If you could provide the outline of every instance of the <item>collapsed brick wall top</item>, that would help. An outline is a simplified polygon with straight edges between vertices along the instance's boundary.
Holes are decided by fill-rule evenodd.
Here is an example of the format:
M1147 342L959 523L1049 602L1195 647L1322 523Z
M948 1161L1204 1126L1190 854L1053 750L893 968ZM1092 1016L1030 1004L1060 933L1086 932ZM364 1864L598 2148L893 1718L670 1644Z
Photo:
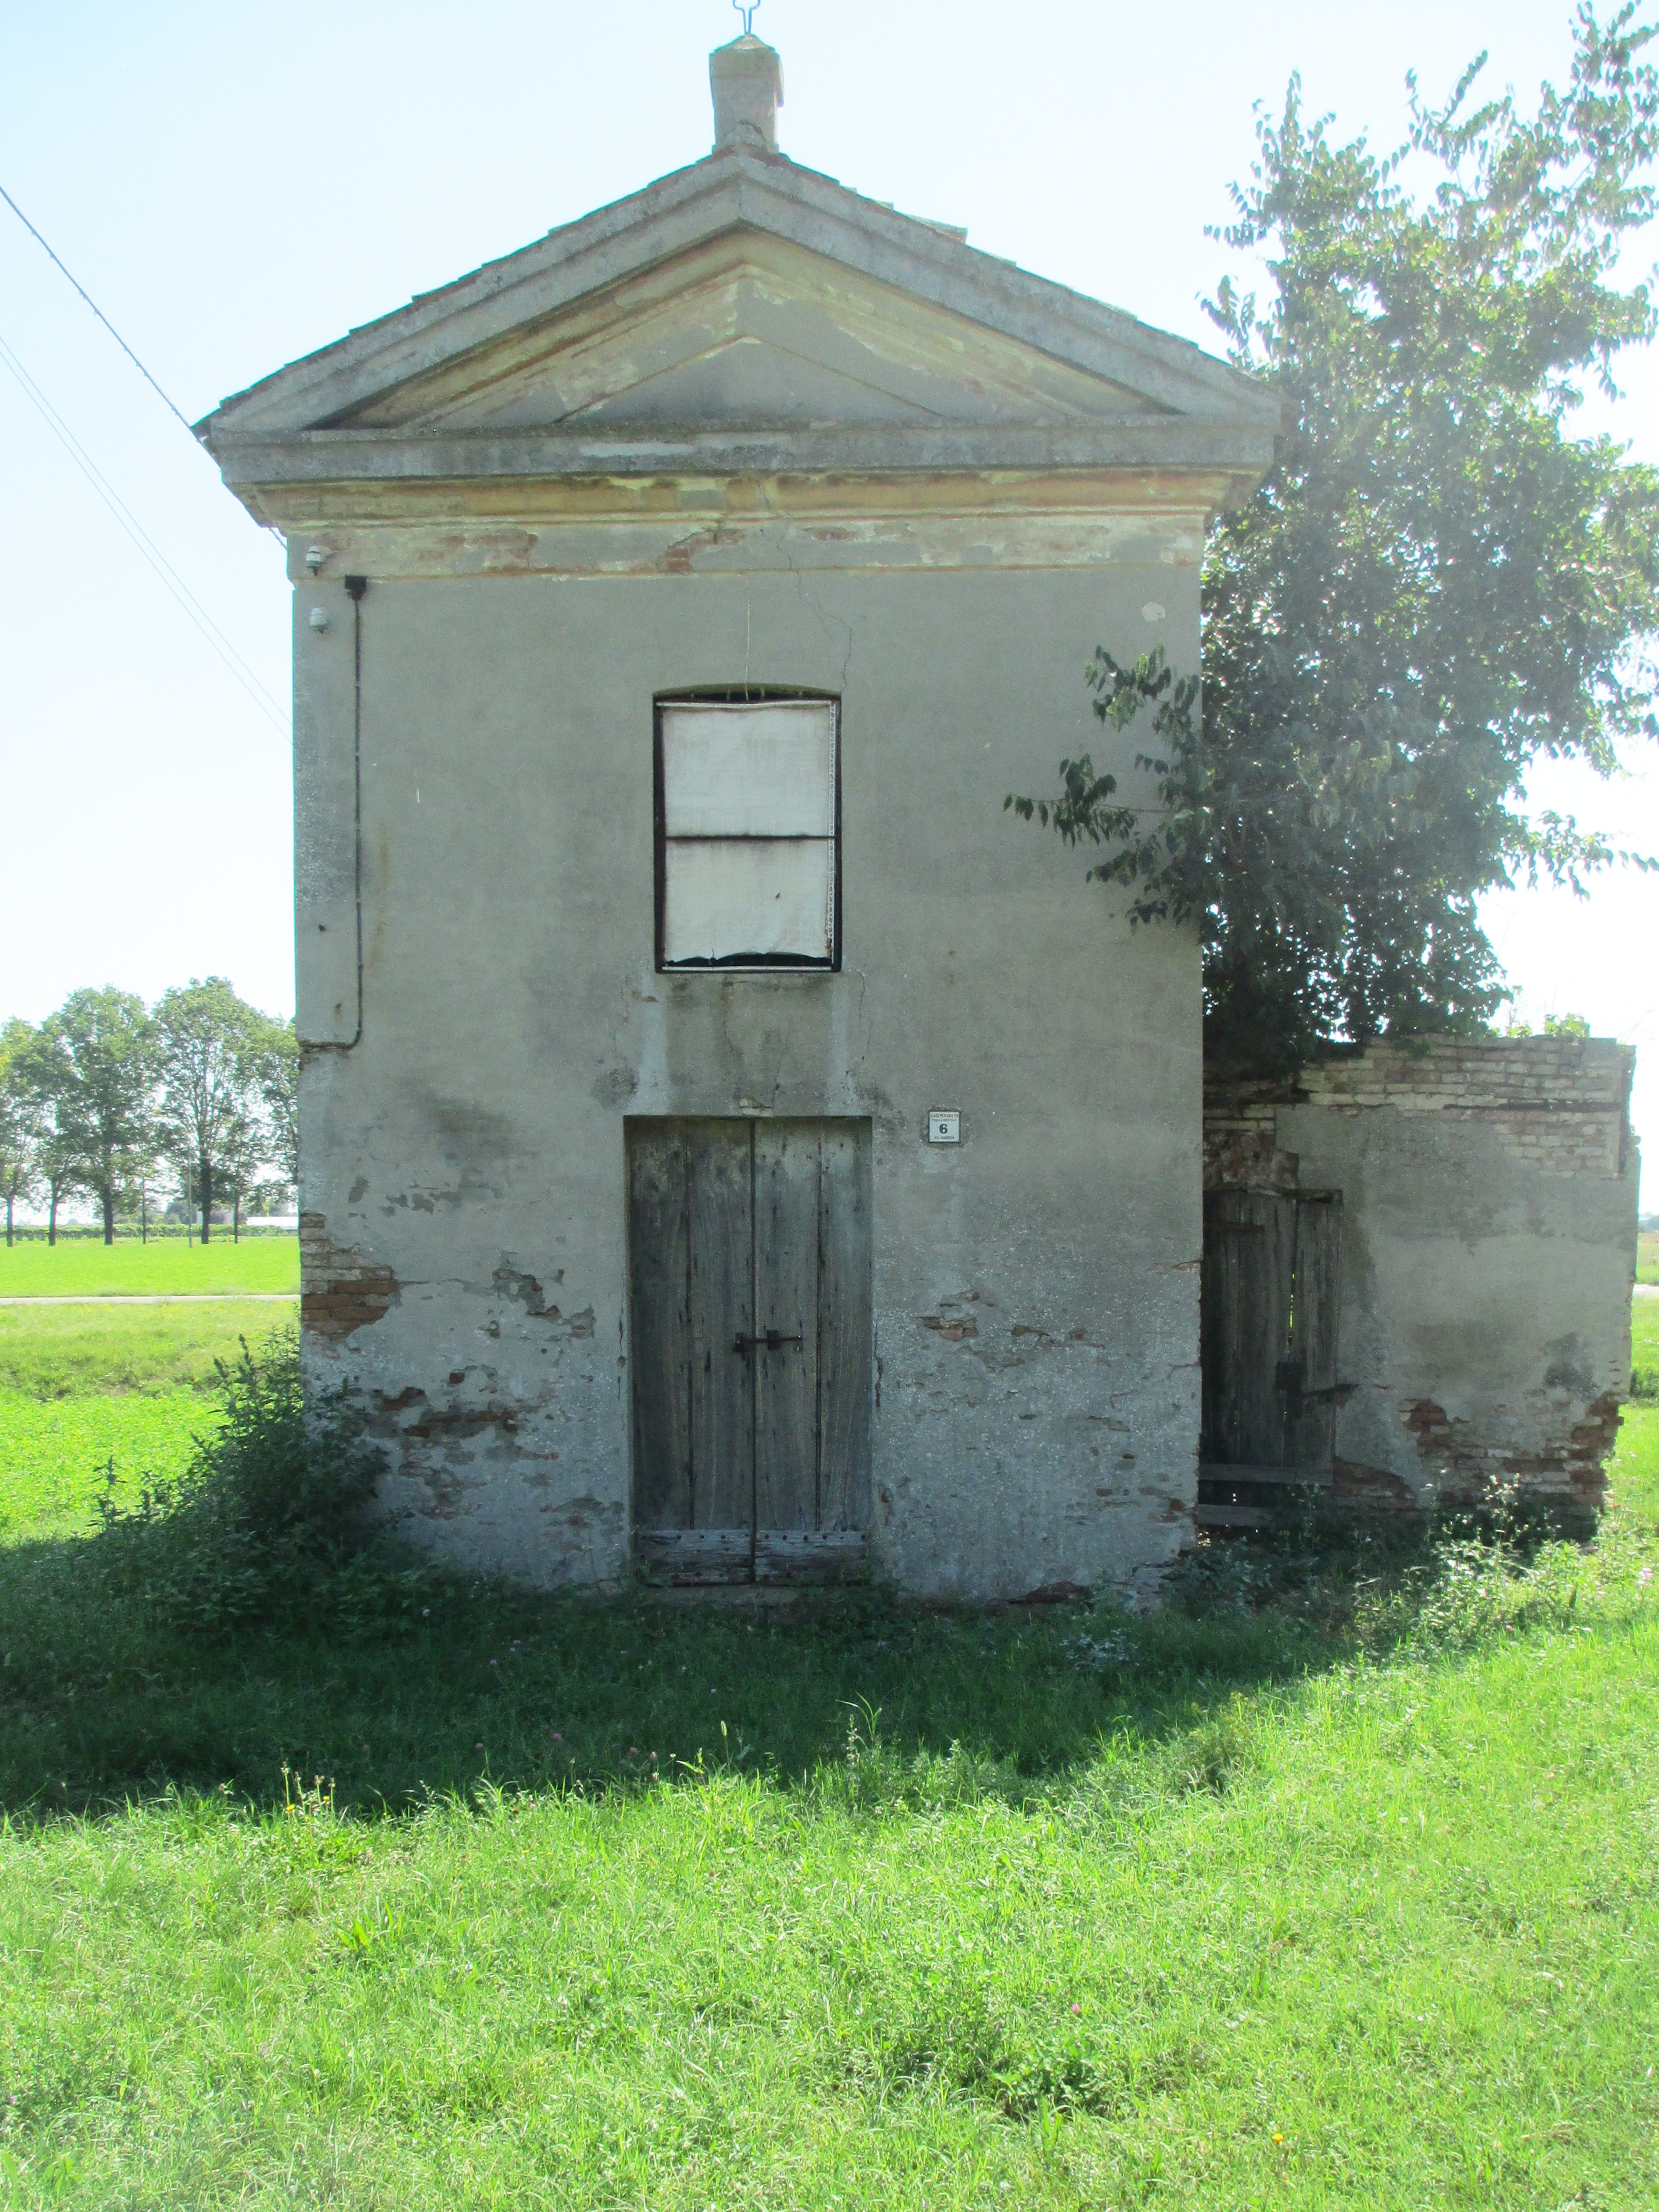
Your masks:
M1283 1188L1295 1181L1295 1164L1274 1143L1278 1113L1285 1107L1313 1107L1349 1115L1379 1109L1480 1121L1543 1172L1622 1176L1632 1142L1628 1119L1634 1049L1607 1038L1547 1037L1446 1037L1383 1039L1361 1048L1334 1047L1288 1078L1263 1079L1207 1070L1205 1083L1205 1177L1206 1188L1245 1182Z

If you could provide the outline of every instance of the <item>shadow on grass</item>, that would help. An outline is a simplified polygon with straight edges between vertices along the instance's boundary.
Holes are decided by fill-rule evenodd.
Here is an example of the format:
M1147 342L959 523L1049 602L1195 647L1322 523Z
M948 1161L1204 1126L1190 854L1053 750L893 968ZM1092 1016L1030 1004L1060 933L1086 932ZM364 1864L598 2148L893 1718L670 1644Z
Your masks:
M1352 1659L1417 1589L1435 1586L1447 1539L1424 1530L1322 1544L1311 1534L1267 1542L1203 1544L1175 1571L1164 1610L1146 1620L1088 1606L939 1611L857 1590L774 1605L550 1597L450 1577L374 1548L288 1589L277 1620L205 1632L118 1591L105 1571L106 1537L24 1544L0 1553L0 1809L26 1819L100 1814L162 1792L222 1790L258 1804L282 1801L284 1772L331 1781L340 1811L395 1813L437 1794L577 1786L597 1792L714 1766L802 1784L877 1737L889 1761L965 1759L980 1788L1024 1796L1055 1786L1115 1738L1146 1742L1182 1731L1195 1741L1194 1786L1219 1786L1229 1755L1215 1725L1237 1700Z

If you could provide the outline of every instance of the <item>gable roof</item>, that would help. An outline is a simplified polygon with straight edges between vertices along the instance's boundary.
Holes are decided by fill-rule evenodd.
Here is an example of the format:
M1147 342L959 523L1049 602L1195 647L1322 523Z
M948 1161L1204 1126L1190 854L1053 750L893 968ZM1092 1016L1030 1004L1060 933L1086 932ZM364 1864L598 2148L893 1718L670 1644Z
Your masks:
M773 152L732 145L390 314L230 398L197 427L234 489L307 483L800 471L1182 467L1256 477L1271 462L1279 408L1271 393L1195 346L968 246L962 233L898 214Z

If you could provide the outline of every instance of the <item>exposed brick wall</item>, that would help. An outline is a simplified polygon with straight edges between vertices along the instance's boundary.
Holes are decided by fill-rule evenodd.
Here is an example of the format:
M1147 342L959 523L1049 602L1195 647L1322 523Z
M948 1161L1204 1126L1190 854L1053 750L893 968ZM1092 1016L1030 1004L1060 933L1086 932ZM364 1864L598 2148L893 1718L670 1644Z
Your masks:
M1496 1133L1507 1150L1547 1175L1620 1176L1629 1148L1628 1103L1634 1054L1611 1040L1553 1037L1382 1040L1359 1051L1334 1050L1285 1080L1269 1082L1206 1073L1205 1092L1205 1179L1207 1188L1241 1183L1288 1188L1295 1181L1294 1160L1276 1148L1277 1115L1283 1105L1313 1106L1350 1115L1380 1108L1478 1121Z
M399 1286L391 1267L365 1261L357 1249L338 1245L329 1236L324 1214L308 1212L300 1216L301 1328L309 1334L338 1340L380 1319L399 1296Z
M1513 1443L1478 1434L1470 1424L1453 1418L1432 1401L1417 1401L1402 1409L1402 1423L1413 1437L1436 1499L1443 1504L1483 1505L1511 1491L1531 1503L1550 1502L1599 1510L1606 1491L1605 1462L1614 1446L1621 1419L1618 1401L1609 1394L1551 1423L1547 1413L1536 1421L1534 1449L1517 1449Z

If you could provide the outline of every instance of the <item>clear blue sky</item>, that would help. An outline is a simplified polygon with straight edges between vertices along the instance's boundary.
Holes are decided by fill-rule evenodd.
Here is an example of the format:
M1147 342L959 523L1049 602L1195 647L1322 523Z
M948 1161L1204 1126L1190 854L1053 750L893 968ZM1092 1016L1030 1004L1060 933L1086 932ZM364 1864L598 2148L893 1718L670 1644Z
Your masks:
M726 0L612 0L605 6L496 0L486 9L365 0L349 9L8 0L0 15L0 179L191 419L281 363L708 150L707 54L738 27ZM1134 9L1066 0L1030 9L962 0L764 0L755 23L784 57L783 148L796 159L910 212L968 225L971 242L1203 343L1213 343L1198 303L1224 264L1206 230L1252 157L1253 102L1278 106L1292 70L1341 129L1390 146L1404 133L1407 70L1438 94L1477 52L1527 100L1568 60L1569 0L1397 0L1386 10L1232 0ZM0 871L0 1011L39 1018L80 983L112 981L153 998L169 982L216 970L272 1012L292 1008L288 741L207 647L0 365L0 629L4 866ZM0 334L269 691L287 705L288 593L280 556L3 206L0 206ZM1571 1009L1643 1048L1636 1112L1651 1157L1659 1158L1659 878L1609 879L1587 908L1553 895L1494 901L1492 926L1527 1017ZM1659 851L1659 767L1612 790L1568 776L1536 793ZM1659 459L1659 370L1650 358L1628 364L1623 406L1587 413Z

